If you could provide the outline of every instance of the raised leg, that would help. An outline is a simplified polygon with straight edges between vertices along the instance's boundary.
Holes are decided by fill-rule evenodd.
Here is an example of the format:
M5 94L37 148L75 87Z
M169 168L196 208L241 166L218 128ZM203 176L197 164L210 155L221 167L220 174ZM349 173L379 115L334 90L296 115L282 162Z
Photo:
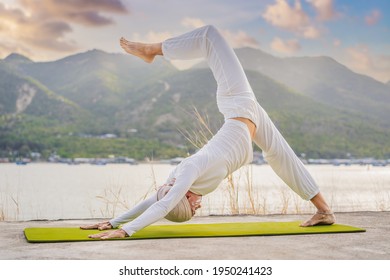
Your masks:
M154 59L156 55L162 55L168 59L174 59L187 60L199 58L205 58L218 84L218 93L225 94L238 94L244 92L252 92L243 69L233 50L228 44L215 27L208 25L176 37L171 38L161 43L149 44L135 42L131 42L123 38L120 39L120 46L128 53L134 55L142 59L146 62L151 63Z
M238 94L242 92L252 91L242 67L232 48L228 44L215 27L208 25L176 37L163 41L162 48L163 55L168 59L178 59L185 60L199 58L204 58L212 71L218 86L218 94L225 94L230 95Z

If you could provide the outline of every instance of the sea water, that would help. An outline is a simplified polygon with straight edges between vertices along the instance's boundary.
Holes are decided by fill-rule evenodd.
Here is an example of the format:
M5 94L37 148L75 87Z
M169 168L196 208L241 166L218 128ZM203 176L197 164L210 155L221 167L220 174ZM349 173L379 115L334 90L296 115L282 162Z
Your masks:
M48 219L63 219L110 218L130 208L152 193L156 188L164 183L169 173L175 166L168 164L151 163L135 165L121 164L94 165L86 164L75 165L44 163L31 163L23 166L8 163L0 165L0 221L18 221ZM231 178L225 179L215 191L202 199L202 206L195 215L266 214L290 214L311 213L315 210L311 203L303 200L289 189L268 165L248 165L235 172ZM307 165L308 169L320 187L321 191L335 212L366 211L390 211L390 167L376 167L368 165L337 166L327 165Z

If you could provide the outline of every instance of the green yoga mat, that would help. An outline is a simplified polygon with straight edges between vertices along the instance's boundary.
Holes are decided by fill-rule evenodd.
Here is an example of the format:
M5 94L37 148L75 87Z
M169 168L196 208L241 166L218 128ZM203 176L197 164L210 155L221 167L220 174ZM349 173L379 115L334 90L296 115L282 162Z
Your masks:
M191 224L159 225L151 225L139 231L132 236L124 239L130 240L139 239L177 238L218 237L256 236L273 235L285 235L339 233L364 232L364 229L359 228L346 225L336 224L328 226L304 227L299 227L300 221L292 222L258 222L236 223ZM26 228L24 232L28 242L42 243L43 242L63 242L86 241L101 241L88 238L88 235L101 232L97 230L82 230L78 228ZM119 239L110 239L114 241Z

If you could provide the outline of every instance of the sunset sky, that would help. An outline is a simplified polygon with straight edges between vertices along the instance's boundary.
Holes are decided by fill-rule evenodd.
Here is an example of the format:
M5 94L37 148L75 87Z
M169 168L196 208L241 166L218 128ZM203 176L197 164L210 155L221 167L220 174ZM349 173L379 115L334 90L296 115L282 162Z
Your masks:
M44 61L58 59L74 53L82 52L92 49L99 49L109 52L122 52L119 47L118 39L123 36L130 40L156 42L206 24L212 24L219 28L231 45L236 48L247 46L257 48L279 57L298 56L330 56L357 72L365 74L383 82L390 81L390 0L255 0L195 0L191 1L177 0L44 0L0 0L0 58L4 58L13 51L27 56L35 61Z

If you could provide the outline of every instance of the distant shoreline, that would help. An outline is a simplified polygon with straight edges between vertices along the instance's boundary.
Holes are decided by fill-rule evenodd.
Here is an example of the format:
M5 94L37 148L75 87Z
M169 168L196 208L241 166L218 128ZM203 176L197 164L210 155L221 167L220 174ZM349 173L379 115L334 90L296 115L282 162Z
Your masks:
M168 164L175 165L179 163L184 158L179 158L156 160L151 161L149 160L141 160L143 161L127 158L126 160L116 161L109 158L84 158L68 159L64 158L59 160L36 161L26 158L19 160L10 160L6 158L0 158L0 164L15 164L19 165L34 164L38 164L42 163L47 164L67 164L71 165L86 164L98 165L115 164L127 164L131 165L144 164ZM375 166L386 166L390 165L390 159L361 158L359 159L312 159L304 160L306 159L301 159L305 164L310 165L324 165L343 166L357 165L364 166L368 165ZM250 164L261 165L267 165L267 162L261 159L259 160L255 160Z

